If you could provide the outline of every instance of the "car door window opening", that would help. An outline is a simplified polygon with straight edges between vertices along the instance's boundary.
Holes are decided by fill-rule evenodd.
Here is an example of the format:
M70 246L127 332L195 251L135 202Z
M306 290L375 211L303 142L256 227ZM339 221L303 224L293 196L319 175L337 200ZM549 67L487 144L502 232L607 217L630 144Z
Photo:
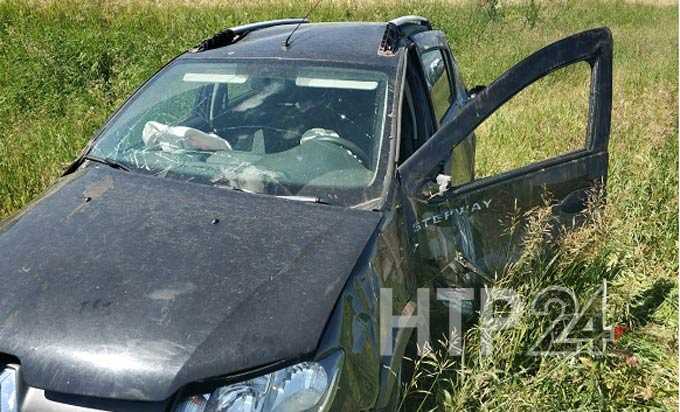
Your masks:
M400 174L406 176L404 183L410 193L419 193L419 188L431 182L440 170L441 161L450 156L452 148L462 141L501 106L524 88L555 71L575 63L586 62L590 65L592 82L589 92L588 126L587 149L573 154L606 149L611 119L611 33L605 29L594 29L570 36L547 46L529 56L508 70L460 109L452 120L442 125L435 135L426 142L415 154L399 167ZM514 177L516 174L545 167L556 162L567 161L573 156L565 155L560 157L532 164L523 168L499 175L508 178ZM482 179L487 183L494 179Z
M543 161L585 149L587 141L586 127L588 122L591 67L583 61L555 71L534 83L516 95L482 123L475 131L476 137L475 175L477 179L494 176ZM570 113L563 117L562 113ZM542 98L538 99L539 92Z

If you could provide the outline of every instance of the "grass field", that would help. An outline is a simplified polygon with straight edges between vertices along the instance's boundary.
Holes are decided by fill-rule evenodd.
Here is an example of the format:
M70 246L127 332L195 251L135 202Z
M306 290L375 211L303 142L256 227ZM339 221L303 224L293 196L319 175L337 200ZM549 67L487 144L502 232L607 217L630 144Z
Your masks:
M420 362L417 399L406 402L410 409L437 407L444 409L566 410L677 409L678 393L678 256L678 17L675 5L609 1L478 1L372 2L324 1L312 16L312 21L344 20L386 20L399 15L416 14L427 16L447 34L468 85L487 84L514 63L545 44L577 31L604 25L611 27L615 41L610 171L606 210L579 232L553 243L548 260L533 247L506 275L502 283L517 290L529 299L539 287L555 283L572 288L582 297L599 288L603 277L608 281L608 323L624 326L625 332L602 357L583 353L557 357L529 357L524 354L545 325L528 314L517 327L494 337L495 355L482 358L475 353L476 331L470 333L462 369L451 369L450 360L435 353ZM139 84L172 57L225 26L252 21L304 15L309 3L260 1L237 8L226 2L206 1L198 8L185 1L26 1L0 0L0 219L21 208L54 181L106 118ZM492 117L480 130L480 165L489 173L567 149L583 135L583 113L567 102L584 97L583 76L568 72L556 82L544 82L518 97L517 104ZM531 246L545 243L539 215Z

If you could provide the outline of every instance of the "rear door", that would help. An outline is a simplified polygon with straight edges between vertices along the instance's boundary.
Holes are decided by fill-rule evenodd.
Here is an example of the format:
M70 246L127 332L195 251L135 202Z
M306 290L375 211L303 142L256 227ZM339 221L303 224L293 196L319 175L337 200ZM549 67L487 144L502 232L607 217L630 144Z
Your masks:
M437 278L448 286L479 284L485 278L489 281L520 253L528 211L547 205L556 220L567 227L572 226L586 207L590 194L602 190L606 182L608 163L608 142L610 126L612 74L612 39L608 29L602 28L573 35L541 49L507 71L485 89L472 98L453 116L449 115L439 129L418 151L398 168L403 187L415 213L410 228L418 249L415 253ZM554 119L534 119L534 135L515 143L509 150L497 151L497 145L484 147L482 143L483 136L478 133L476 170L471 171L473 180L448 187L433 195L432 189L438 177L449 175L451 154L489 117L501 109L510 99L537 81L562 69L567 73L579 64L587 67L589 87L584 94L586 109L582 120L571 114L569 106L560 111L570 121L582 121L585 132L580 146L562 153L505 170L488 171L480 170L480 161L503 163L503 157L522 157L525 151L533 150L530 144L553 148L575 138L566 132L555 140L556 131L551 128ZM496 123L496 133L505 136L501 143L513 138L512 131L516 125L509 121ZM542 141L542 135L551 135L554 139ZM517 110L530 110L528 103ZM544 86L549 94L551 83ZM558 93L554 98L557 103L561 97Z

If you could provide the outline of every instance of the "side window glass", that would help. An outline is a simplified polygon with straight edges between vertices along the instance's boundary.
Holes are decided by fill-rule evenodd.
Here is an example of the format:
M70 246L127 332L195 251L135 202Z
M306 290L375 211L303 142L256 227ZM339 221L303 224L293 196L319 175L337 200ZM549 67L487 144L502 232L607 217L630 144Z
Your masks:
M475 151L475 146L474 135L473 134L454 147L450 161L451 165L450 169L451 183L454 186L459 186L471 182L474 178L474 165L475 161L474 157Z
M591 69L587 63L581 62L558 70L539 80L523 90L502 106L476 129L475 179L493 176L562 155L584 149L586 144L586 130L589 114L590 78Z
M432 49L422 54L421 59L427 85L431 95L434 111L438 120L442 119L450 107L452 94L451 91L449 77L444 57L440 49Z

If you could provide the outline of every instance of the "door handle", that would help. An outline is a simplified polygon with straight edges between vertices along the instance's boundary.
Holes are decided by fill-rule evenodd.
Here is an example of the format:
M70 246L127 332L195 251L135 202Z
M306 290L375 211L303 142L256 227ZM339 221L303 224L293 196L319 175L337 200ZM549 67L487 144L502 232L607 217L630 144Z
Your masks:
M584 189L580 189L570 193L565 197L561 201L558 206L560 211L566 214L575 214L580 212L586 209L588 201L588 190Z

